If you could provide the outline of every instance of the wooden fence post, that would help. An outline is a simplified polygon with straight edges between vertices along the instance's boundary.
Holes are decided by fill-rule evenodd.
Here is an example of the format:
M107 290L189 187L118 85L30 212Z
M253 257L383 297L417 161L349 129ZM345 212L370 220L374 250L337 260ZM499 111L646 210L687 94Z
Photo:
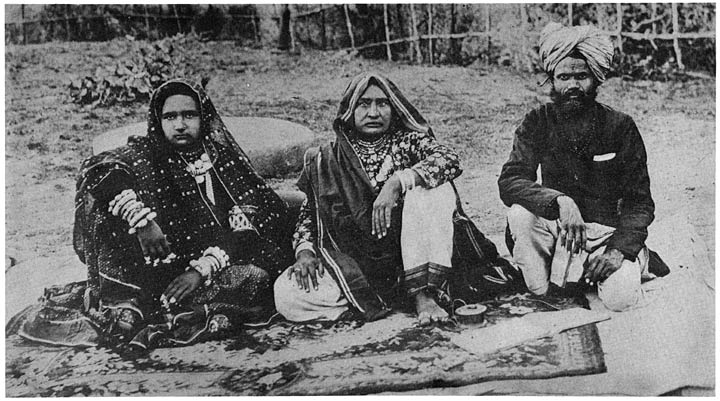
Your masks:
M196 34L197 26L196 28L197 20L197 15L195 15L190 21L190 32L192 36L196 35ZM193 11L195 10L192 10L193 14L197 14Z
M400 37L404 37L405 36L405 32L403 31L404 27L404 22L402 10L402 4L396 2L395 7L397 17L397 21L396 26L400 27L399 28L399 33ZM389 11L389 16L391 16L391 11Z
M291 51L294 53L296 50L295 26L295 17L293 12L290 12L289 23L289 27ZM295 4L295 13L297 13L297 4ZM289 5L288 8L289 10Z
M527 14L527 5L524 3L519 3L521 23L520 22L521 32L521 40L522 58L521 62L525 64L527 71L532 71L532 63L529 57L527 34L528 29L527 26L528 15Z
M146 34L148 39L150 39L150 26L148 10L147 4L143 4L144 10L145 21L146 29Z
M26 45L27 43L26 29L25 18L25 4L21 5L21 26L22 32L23 44Z
M433 4L429 2L428 7L428 34L429 36L433 34ZM432 37L428 37L428 47L429 61L431 65L434 64L433 45L433 41Z
M349 5L345 4L343 6L346 20L346 24L348 31L349 36L352 50L354 51L355 49L355 43L352 25L350 18L348 6Z
M173 10L174 16L175 17L178 31L177 33L179 34L182 33L182 30L179 16L177 11L177 7L175 4L171 5L171 6Z
M415 11L413 3L410 3L411 19L412 26L411 33L415 39L413 40L416 54L416 61L418 64L422 63L422 55L420 47L420 40L417 29L417 23Z
M490 62L490 56L492 44L491 37L491 13L490 4L485 4L485 8L486 12L485 17L485 28L487 35L487 55L488 55L487 59L488 65Z
M573 5L572 3L568 3L568 26L573 26Z
M651 21L652 19L651 28L651 33L652 35L648 40L651 45L655 51L659 50L656 44L655 45L654 37L656 33L656 26L657 8L657 4L652 2L651 7Z
M652 3L651 6L651 18L653 21L651 27L651 31L653 35L656 34L656 23L655 19L657 15L657 3Z
M684 70L685 67L682 61L682 56L678 38L680 33L679 31L678 10L677 3L673 2L672 5L672 14L673 36L673 45L676 56L677 64L679 69Z
M253 29L254 39L256 43L260 43L261 41L261 36L258 21L259 20L256 13L253 13L250 18Z
M278 41L278 49L283 50L289 50L290 48L291 35L290 32L290 12L288 4L282 4L282 10L280 16L280 29Z
M383 4L384 18L384 23L386 42L385 41L386 46L386 50L387 56L388 61L392 61L392 54L390 45L390 41L389 22L387 6L387 4Z
M70 5L66 5L65 8L65 18L66 36L66 40L69 41L71 40L70 23L69 24L70 18Z
M459 57L459 50L457 44L457 40L451 36L450 41L450 61L454 63L458 61ZM450 22L450 34L452 35L456 33L457 23L457 12L455 3L451 3L450 6L451 21Z
M617 18L617 26L616 31L618 47L621 56L623 52L622 33L623 12L621 2L616 4Z
M325 12L325 8L323 8L320 13L321 19L321 45L323 50L326 50L327 45L326 30Z

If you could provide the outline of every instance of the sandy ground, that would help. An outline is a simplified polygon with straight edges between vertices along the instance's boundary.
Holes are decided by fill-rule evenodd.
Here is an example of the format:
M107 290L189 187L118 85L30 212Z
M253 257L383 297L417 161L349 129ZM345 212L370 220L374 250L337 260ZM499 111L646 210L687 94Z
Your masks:
M336 53L306 52L299 56L275 55L265 51L236 47L232 42L208 43L192 46L200 67L211 78L207 90L223 115L275 117L297 122L328 138L332 137L330 126L342 91L352 75L371 68L390 76L431 123L439 139L459 150L465 171L457 183L468 212L482 230L494 238L503 234L505 209L497 194L496 178L511 146L513 131L528 110L548 100L547 88L536 85L540 78L491 67L418 66L360 59ZM69 102L65 83L73 75L91 75L97 66L111 63L126 50L124 45L113 42L52 44L6 47L6 251L19 262L41 256L73 254L71 247L75 178L80 161L91 153L91 138L114 127L145 120L146 105L116 106L107 109L80 107ZM715 130L715 81L666 82L624 82L614 77L601 88L599 100L633 116L646 142L657 220L677 212L687 214L714 256ZM272 180L276 188L293 188L294 175Z

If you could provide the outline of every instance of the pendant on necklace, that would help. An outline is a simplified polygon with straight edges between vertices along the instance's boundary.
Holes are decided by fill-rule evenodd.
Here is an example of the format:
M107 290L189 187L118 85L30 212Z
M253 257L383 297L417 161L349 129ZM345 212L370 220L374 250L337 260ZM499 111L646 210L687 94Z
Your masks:
M247 231L257 231L253 225L250 221L246 214L243 212L239 206L235 205L231 209L228 214L229 222L231 229L236 232Z
M202 176L204 177L206 194L209 201L211 203L215 206L216 203L214 195L214 190L211 177L209 171Z

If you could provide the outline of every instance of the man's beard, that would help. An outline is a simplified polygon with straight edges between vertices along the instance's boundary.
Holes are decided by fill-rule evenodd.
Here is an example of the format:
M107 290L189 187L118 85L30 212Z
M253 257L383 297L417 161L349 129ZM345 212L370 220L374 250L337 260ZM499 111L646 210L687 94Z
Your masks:
M557 91L553 85L551 89L550 96L557 108L558 114L562 119L570 120L577 118L585 114L595 102L597 94L597 86L594 86L586 92L581 89L572 89L563 94Z

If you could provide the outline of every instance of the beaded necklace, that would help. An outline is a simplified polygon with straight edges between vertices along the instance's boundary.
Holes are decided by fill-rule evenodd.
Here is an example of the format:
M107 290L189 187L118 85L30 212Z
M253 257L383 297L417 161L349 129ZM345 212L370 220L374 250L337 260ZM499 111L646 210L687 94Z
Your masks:
M376 188L378 184L387 180L393 168L393 161L391 155L387 154L383 157L381 152L386 149L390 141L390 135L384 135L373 141L369 141L356 138L351 139L351 144L356 151L359 159L364 170L368 173L368 177L372 186Z
M214 162L209 155L205 143L202 142L203 152L198 156L196 151L185 155L190 157L194 152L193 156L198 158L192 163L188 162L181 151L177 151L177 153L186 165L186 171L192 175L198 185L205 183L205 190L208 200L215 206L215 199L212 181L210 174ZM214 159L217 159L217 152L214 152Z
M186 164L186 169L194 178L199 187L204 181L205 185L205 191L208 201L214 206L216 204L213 185L210 172L214 170L219 182L233 203L233 207L228 212L228 217L230 228L234 231L244 231L251 230L257 232L257 230L250 221L246 214L244 213L216 170L214 164L218 157L218 153L211 141L211 153L206 147L205 142L203 142L203 152L198 156L197 152L191 153L197 158L195 162L189 163L180 151L177 152L180 157ZM205 204L219 226L220 222L210 206ZM187 152L184 156L190 156Z

